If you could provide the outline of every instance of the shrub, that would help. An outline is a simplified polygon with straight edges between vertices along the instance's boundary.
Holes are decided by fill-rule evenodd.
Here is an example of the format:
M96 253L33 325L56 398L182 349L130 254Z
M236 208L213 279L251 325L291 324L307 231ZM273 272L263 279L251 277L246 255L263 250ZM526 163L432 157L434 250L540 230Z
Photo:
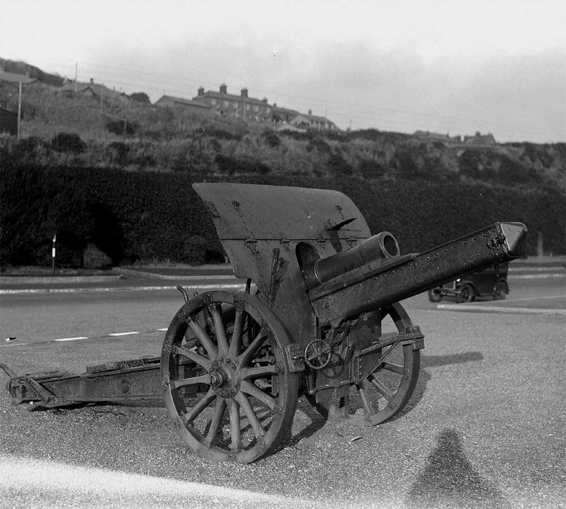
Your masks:
M107 150L111 163L120 166L125 166L127 163L127 158L129 151L129 146L122 142L112 142L108 145Z
M276 133L270 130L267 130L262 133L262 138L269 147L274 148L280 146L281 142L280 138L278 137Z
M147 105L151 104L151 102L149 96L144 92L135 92L129 95L129 97L134 101L143 104L147 104Z
M216 128L207 128L202 132L207 135L218 139L225 140L241 141L245 133L233 133L222 129Z
M8 158L14 163L21 164L30 164L40 162L43 154L46 150L46 143L40 138L32 135L31 137L23 138L12 145L11 153Z
M77 154L84 152L86 148L86 144L80 137L80 136L74 133L63 133L59 133L53 137L51 143L51 147L55 150L59 152Z
M379 177L384 175L386 171L379 163L373 160L369 159L363 159L359 162L358 169L359 173L365 178L370 179Z
M345 160L343 156L340 152L337 151L331 155L328 160L328 164L329 172L333 175L337 176L342 175L351 175L353 172L353 170L349 163Z
M114 134L121 135L131 135L136 133L138 126L136 123L130 122L124 119L125 120L111 120L106 123L106 129L110 132Z
M409 179L413 179L419 177L421 173L414 153L408 148L398 148L393 159L393 165L396 169L398 174L402 177Z
M236 158L219 154L215 155L215 162L220 172L230 175L234 175L235 173L246 174L255 173L264 175L271 172L271 168L265 164L252 158L244 157Z
M309 142L306 147L306 151L310 152L314 150L322 154L331 154L331 149L328 143L322 138L318 136L314 136Z

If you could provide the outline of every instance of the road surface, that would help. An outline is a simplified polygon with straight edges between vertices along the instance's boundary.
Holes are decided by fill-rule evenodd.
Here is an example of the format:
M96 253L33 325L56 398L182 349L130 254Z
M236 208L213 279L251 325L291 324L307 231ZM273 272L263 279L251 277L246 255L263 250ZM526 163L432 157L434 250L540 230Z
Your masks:
M301 401L291 445L254 465L214 464L196 457L180 442L164 409L102 407L35 413L11 406L7 393L0 393L0 499L15 507L94 505L208 507L215 506L396 507L566 507L566 403L565 398L566 316L558 314L492 313L439 310L421 294L405 303L414 322L420 325L426 337L418 394L412 409L399 419L373 428L355 420L324 422ZM135 293L2 296L0 303L0 338L17 338L0 346L0 359L21 372L58 367L79 371L88 363L158 354L164 329L183 300L173 290ZM491 304L538 309L566 309L566 289L564 279L513 283L510 299ZM49 342L72 337L92 338L79 341ZM109 336L124 331L138 334ZM138 491L119 487L138 486Z

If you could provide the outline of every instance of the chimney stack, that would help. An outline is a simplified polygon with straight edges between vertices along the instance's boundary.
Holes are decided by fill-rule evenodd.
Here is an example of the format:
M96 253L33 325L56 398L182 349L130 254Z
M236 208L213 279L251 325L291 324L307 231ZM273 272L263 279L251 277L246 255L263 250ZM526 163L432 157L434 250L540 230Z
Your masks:
M226 95L227 93L227 85L225 84L221 84L219 88L220 94Z
M242 88L241 91L241 97L244 98L248 98L248 89L246 88Z
M312 116L312 111L310 108L308 111L308 115L311 116Z
M197 92L199 97L204 95L204 87L200 86L202 87L199 87Z

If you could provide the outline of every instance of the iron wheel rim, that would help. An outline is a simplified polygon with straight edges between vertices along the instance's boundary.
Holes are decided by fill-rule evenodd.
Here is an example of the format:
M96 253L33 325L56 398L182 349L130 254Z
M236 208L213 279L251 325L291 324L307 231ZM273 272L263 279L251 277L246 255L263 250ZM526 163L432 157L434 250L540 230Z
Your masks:
M290 431L297 397L298 376L289 371L283 348L291 341L276 316L257 297L244 293L210 292L196 297L183 306L175 316L166 334L162 350L161 371L165 403L181 437L194 452L209 459L250 463L270 453L286 439ZM226 322L221 307L234 306L233 317ZM204 313L209 313L212 321L203 326L196 318ZM193 402L184 387L193 387L197 393ZM185 376L188 370L192 376Z

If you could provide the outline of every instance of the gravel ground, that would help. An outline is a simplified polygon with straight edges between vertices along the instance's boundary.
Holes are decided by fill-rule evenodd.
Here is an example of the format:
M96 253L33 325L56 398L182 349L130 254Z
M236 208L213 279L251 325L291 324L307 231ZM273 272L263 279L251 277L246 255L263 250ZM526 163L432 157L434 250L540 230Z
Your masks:
M4 465L27 459L54 462L54 470L59 465L108 469L119 475L126 473L145 475L148 483L156 478L193 482L299 499L305 506L368 507L566 507L565 379L564 375L566 318L562 317L475 314L443 312L417 305L410 314L427 336L418 391L411 410L399 419L373 428L356 419L325 422L302 401L298 410L291 445L254 465L216 464L196 457L180 442L164 409L107 406L48 412L28 412L25 408L11 406L7 392L0 393L0 454ZM160 338L148 336L69 344L41 345L0 349L0 359L22 372L61 366L80 372L85 365L158 353ZM156 505L201 507L234 505L222 498L204 499L175 491L174 486L146 494L145 498L115 498L79 489L49 489L9 483L0 481L0 497L14 507L107 505L140 506ZM237 503L252 508L256 502L244 499ZM128 312L112 314L113 324ZM39 324L32 312L29 319L37 328ZM299 505L286 499L281 506ZM59 307L53 306L49 312L54 314Z

